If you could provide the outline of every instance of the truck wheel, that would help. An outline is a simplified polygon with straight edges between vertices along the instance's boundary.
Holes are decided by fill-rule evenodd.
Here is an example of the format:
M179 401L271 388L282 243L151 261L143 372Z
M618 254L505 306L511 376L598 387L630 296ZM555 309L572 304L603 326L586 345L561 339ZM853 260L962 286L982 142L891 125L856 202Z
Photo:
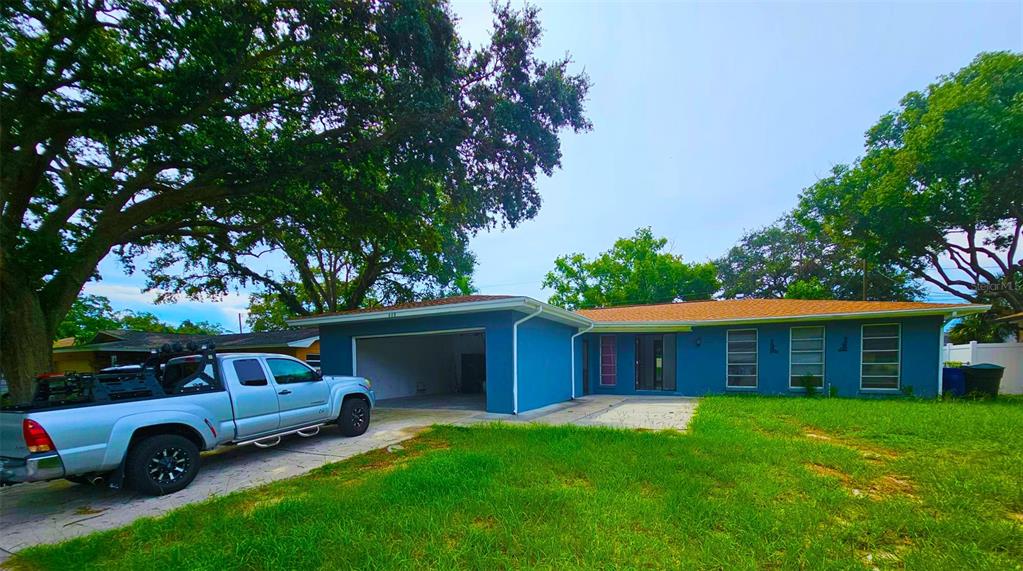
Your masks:
M354 397L345 400L342 406L338 421L342 431L345 436L359 436L367 431L370 421L370 407L367 401L362 398Z
M171 434L165 434L147 437L133 446L126 457L125 474L129 485L139 492L151 495L162 495L176 492L188 486L199 471L199 450L193 442L182 436Z

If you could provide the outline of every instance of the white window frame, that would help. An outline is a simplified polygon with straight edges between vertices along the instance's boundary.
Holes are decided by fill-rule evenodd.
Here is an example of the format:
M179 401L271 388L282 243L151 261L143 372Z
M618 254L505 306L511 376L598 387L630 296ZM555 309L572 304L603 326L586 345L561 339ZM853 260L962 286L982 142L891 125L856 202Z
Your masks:
M793 348L793 334L796 329L821 329L821 348L819 352L821 355L821 377L821 385L821 389L825 386L826 370L826 341L827 333L826 326L822 325L808 325L806 326L794 326L790 327L789 351L789 388L795 390L804 389L804 387L797 386L792 384L793 378L792 369L793 361L792 357L793 353L816 353L819 351L795 351ZM808 364L819 364L817 363L805 363Z
M859 391L873 391L892 392L901 390L901 366L902 346L901 323L871 323L861 325L859 371L860 378ZM895 326L898 332L896 337L875 337L875 339L889 339L894 338L898 339L897 360L895 363L870 363L873 364L894 364L898 367L896 376L897 382L897 387L863 387L863 381L864 377L863 373L864 335L865 328L869 326L873 327L884 326ZM888 375L867 375L866 378L883 377L888 377Z
M616 387L617 383L617 377L618 369L617 364L618 340L617 335L599 335L599 360L598 362L599 386L604 387ZM614 374L612 375L613 383L604 383L604 365L603 360L605 348L604 343L604 338L609 338L613 339L614 348L613 359Z
M726 330L725 348L726 358L725 366L726 378L726 389L731 390L758 390L759 386L759 332L757 328L744 328L742 329L730 329ZM729 349L729 337L731 333L746 332L751 331L754 333L754 351L750 352L736 352L736 354L754 354L754 360L753 364L755 368L755 384L752 386L732 386L729 379L734 376L748 376L746 375L732 375L728 372L729 362L729 357L732 353Z

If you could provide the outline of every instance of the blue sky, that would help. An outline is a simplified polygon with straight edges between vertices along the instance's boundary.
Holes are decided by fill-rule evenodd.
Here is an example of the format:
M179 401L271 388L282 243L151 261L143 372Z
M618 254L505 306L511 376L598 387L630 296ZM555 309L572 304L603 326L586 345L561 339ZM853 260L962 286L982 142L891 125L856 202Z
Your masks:
M643 225L668 238L673 252L695 262L719 257L747 230L769 224L795 205L798 193L839 163L848 162L861 153L864 131L908 93L968 64L980 51L1023 50L1023 2L993 2L809 3L569 2L539 3L545 33L539 56L550 61L570 52L576 70L586 70L593 83L587 108L593 131L562 136L562 169L539 183L544 203L539 215L516 228L479 234L471 244L479 259L475 280L482 293L513 293L548 299L540 283L557 256L576 251L592 256ZM144 309L174 323L186 318L214 320L234 329L247 301L243 292L216 303L150 306L151 295L141 293L142 277L125 276L111 259L100 265L104 281L87 285L86 292L108 295L116 309ZM477 46L486 40L492 19L488 2L453 2L462 37Z

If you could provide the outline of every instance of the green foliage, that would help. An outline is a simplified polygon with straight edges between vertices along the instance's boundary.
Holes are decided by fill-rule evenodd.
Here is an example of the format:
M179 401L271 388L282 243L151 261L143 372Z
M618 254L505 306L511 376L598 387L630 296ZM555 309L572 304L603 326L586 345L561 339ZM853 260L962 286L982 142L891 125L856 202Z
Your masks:
M125 329L149 332L216 335L224 332L223 328L217 324L204 321L195 322L187 320L176 326L160 321L158 317L148 312L114 311L106 297L93 295L83 295L78 298L65 318L57 328L55 339L74 337L77 345L91 341L99 331Z
M856 300L863 299L864 267L857 250L842 246L822 235L813 233L789 213L770 226L746 233L724 256L715 262L722 285L722 297L729 298L740 297L770 298L799 296L803 299L827 299ZM867 268L866 299L896 301L917 299L923 292L910 275L897 269L893 262L872 265Z
M333 2L278 0L259 2L157 2L153 0L110 0L106 2L37 2L14 0L0 4L0 57L3 189L0 199L0 334L5 349L0 355L3 371L20 397L28 396L32 377L49 365L49 341L102 259L113 251L129 272L143 253L151 254L146 270L152 287L197 298L218 297L235 285L261 287L280 296L296 314L306 311L281 284L301 281L316 311L360 307L368 298L401 299L443 287L473 264L464 249L472 232L497 225L514 225L535 215L541 205L535 179L560 167L560 132L590 129L582 107L590 84L585 74L572 74L568 57L544 62L535 54L542 32L537 9L496 5L491 41L472 48L459 38L446 2ZM292 271L265 271L266 254L286 259Z
M119 316L111 307L109 299L102 296L90 295L82 295L75 302L61 323L57 327L54 339L74 338L76 343L84 343L89 341L100 331L104 330L121 329L121 324Z
M571 309L629 304L637 304L709 299L718 288L714 263L687 263L679 256L665 251L667 239L654 237L651 228L639 228L633 237L617 239L612 248L591 260L578 253L556 258L554 269L546 275L542 286L555 291L548 302Z
M554 569L862 569L866 567L923 569L1015 569L1023 558L1019 516L1021 439L1012 437L1023 423L1023 400L1001 402L703 397L688 433L646 432L591 427L495 424L436 427L393 451L377 450L318 468L313 473L187 505L159 518L141 518L130 526L18 551L8 563L15 569L246 569L272 566L305 569L363 568L498 569L539 567Z
M381 75L360 73L339 108L355 105L366 116L344 127L349 137L372 143L370 152L347 155L315 181L282 187L278 194L249 204L231 219L232 226L179 237L147 270L151 287L169 292L163 300L182 294L198 299L225 294L231 284L254 285L296 316L437 297L459 289L458 280L471 276L476 260L467 247L471 233L500 224L514 225L537 214L541 201L534 182L538 173L550 174L560 163L559 131L589 129L581 107L589 85L585 76L569 74L567 58L549 63L536 58L541 31L537 10L529 6L520 11L498 4L490 43L471 49L460 40L444 3L395 3L368 10L366 26L382 28L383 34L361 37L358 51L337 55L373 69L378 59L396 66ZM284 256L291 269L285 272L256 271L253 261L269 251ZM394 132L378 133L381 124Z
M986 313L969 315L959 320L948 332L949 342L956 344L967 344L972 341L980 343L1000 343L1013 336L1017 327L1008 323L995 321L996 316Z
M1023 311L1023 291L1013 286L1023 269L1019 249L1023 220L1023 54L1004 52L980 54L970 65L928 87L925 91L906 94L897 110L886 115L867 132L865 155L851 166L840 165L827 177L802 192L797 217L817 236L822 236L862 256L872 265L894 261L906 272L968 302L977 302L987 296L1001 299L1015 311Z
M832 293L816 276L807 280L796 280L789 285L785 293L784 297L788 299L803 299L820 300L833 299Z
M817 378L812 375L804 375L796 378L797 386L804 390L804 395L808 397L814 397L818 395L819 389L817 385Z
M301 282L287 281L282 284L282 288L289 293L285 296L275 291L263 291L250 295L246 321L251 331L272 331L290 328L286 320L310 314L317 311L317 305L312 302ZM408 292L404 295L386 296L386 303L423 297L431 298L473 294L478 291L473 283L471 275L462 274L450 279L451 283L446 287L437 286L421 292ZM379 306L385 303L374 295L363 297L361 307ZM295 311L291 302L299 302L301 310Z

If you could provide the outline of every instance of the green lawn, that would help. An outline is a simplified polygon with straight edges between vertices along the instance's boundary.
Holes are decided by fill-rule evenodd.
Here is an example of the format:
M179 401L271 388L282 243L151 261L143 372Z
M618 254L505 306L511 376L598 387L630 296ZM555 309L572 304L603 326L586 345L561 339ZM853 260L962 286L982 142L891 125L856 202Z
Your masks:
M309 475L180 509L163 518L142 520L127 528L21 552L11 562L18 567L52 569L198 569L455 568L690 567L711 568L804 568L1019 569L1023 558L1023 401L945 402L716 397L704 399L688 434L560 427L482 426L467 428L437 427L394 453L378 451L321 469Z

